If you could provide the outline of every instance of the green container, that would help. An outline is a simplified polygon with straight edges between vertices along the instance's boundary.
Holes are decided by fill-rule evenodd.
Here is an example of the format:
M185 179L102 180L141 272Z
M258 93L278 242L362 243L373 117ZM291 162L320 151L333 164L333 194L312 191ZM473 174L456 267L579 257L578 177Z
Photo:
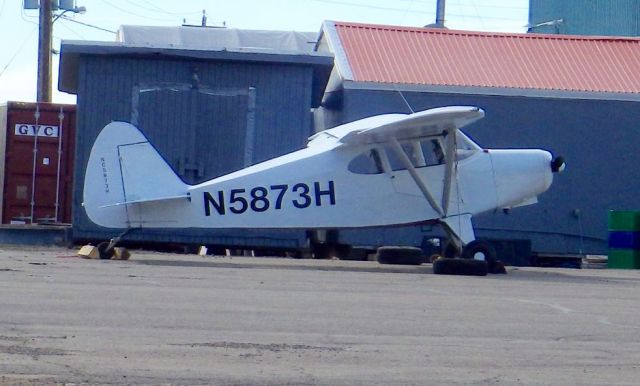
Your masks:
M610 249L608 256L608 268L621 269L640 269L640 250L616 249Z
M640 212L636 211L609 211L608 225L610 231L640 231Z

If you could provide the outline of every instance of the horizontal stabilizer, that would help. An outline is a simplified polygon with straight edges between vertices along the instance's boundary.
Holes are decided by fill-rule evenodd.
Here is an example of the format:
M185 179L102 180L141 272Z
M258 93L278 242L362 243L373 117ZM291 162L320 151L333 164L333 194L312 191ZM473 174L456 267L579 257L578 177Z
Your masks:
M186 199L190 201L191 197L188 193L184 195L165 197L161 197L150 199L138 200L134 200L105 205L104 205L99 208L104 208L117 206L128 205L138 204L151 203L163 201L177 200Z

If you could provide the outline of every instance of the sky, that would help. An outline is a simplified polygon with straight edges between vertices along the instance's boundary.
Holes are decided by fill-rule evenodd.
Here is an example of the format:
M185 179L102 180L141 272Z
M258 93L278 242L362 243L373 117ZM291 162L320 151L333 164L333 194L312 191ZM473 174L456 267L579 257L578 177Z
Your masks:
M76 0L76 7L85 7L87 12L80 14L66 12L53 23L53 49L58 52L61 40L115 41L117 31L121 25L179 26L183 23L201 25L203 9L207 17L207 25L241 29L319 31L324 20L329 20L420 27L435 22L436 0L235 0L231 1L211 0ZM38 29L38 10L23 10L23 0L0 0L0 104L10 101L34 102L36 98ZM525 32L528 15L528 0L446 0L445 26L451 29L503 32ZM53 102L64 103L75 103L75 96L57 90L58 54L53 54Z

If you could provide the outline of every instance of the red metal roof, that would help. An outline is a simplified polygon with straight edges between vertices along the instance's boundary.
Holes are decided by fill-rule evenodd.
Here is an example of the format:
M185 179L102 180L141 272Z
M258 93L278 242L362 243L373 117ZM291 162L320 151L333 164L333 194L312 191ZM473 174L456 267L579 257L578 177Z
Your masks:
M334 24L354 81L392 83L458 86L510 88L596 92L640 93L640 38L631 38L530 34L512 34L463 31L432 28L415 28L336 22Z

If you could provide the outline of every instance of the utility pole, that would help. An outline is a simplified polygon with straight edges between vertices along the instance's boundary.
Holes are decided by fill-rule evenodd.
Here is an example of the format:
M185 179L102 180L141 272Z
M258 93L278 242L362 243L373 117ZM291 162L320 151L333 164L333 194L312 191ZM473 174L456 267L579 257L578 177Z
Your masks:
M52 17L52 0L41 0L39 8L39 32L38 55L37 91L37 102L51 102L52 89L51 88L52 61L51 57L52 49L52 28L53 24Z

